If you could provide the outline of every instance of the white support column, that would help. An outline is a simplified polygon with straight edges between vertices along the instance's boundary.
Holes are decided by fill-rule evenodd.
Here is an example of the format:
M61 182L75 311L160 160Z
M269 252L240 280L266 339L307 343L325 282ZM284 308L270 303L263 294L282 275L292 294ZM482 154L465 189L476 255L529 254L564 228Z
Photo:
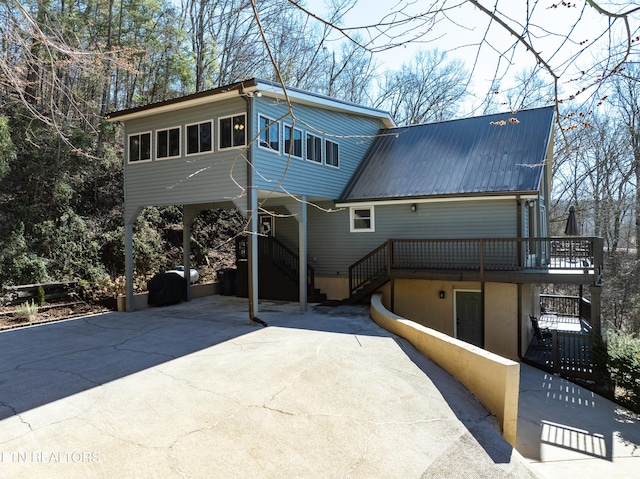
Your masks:
M259 289L258 278L258 199L256 191L251 188L247 191L249 196L248 201L250 207L248 213L249 219L248 252L248 288L250 315L251 320L258 315L258 310Z
M186 297L187 301L191 301L191 287L190 272L191 268L190 259L190 248L191 226L195 215L188 215L186 207L183 210L183 260L184 276L186 287Z
M128 312L134 312L134 286L133 288L134 280L133 275L134 271L133 260L133 223L131 222L125 224L125 269L126 285L125 310Z
M299 290L300 312L306 312L308 297L307 299L308 286L307 277L308 273L307 260L307 210L306 195L301 196L301 212L298 224L299 228Z

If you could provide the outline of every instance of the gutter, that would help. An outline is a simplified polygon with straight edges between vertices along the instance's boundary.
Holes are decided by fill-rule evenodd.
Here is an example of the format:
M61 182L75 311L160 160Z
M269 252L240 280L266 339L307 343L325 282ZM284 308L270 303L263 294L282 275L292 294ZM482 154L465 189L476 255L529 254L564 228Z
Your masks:
M449 202L474 201L493 200L511 200L526 199L536 200L540 197L538 192L527 192L521 194L515 193L507 195L495 194L490 193L481 195L455 195L431 197L426 198L424 197L395 199L366 199L354 201L336 201L336 207L355 207L364 205L373 206L408 204L438 203Z

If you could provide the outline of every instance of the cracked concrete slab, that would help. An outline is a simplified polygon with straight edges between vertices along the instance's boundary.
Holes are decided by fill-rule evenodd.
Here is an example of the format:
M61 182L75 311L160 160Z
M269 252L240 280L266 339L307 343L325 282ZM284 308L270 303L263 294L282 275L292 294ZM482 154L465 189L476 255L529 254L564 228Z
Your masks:
M247 300L215 296L169 307L148 309L133 313L113 313L0 333L0 477L86 478L90 477L227 478L250 477L273 478L374 478L475 477L535 477L522 457L501 438L496 421L465 388L403 340L383 330L370 320L366 307L346 306L334 308L314 307L301 314L296 303L262 302L260 318L270 324L265 328L248 323Z

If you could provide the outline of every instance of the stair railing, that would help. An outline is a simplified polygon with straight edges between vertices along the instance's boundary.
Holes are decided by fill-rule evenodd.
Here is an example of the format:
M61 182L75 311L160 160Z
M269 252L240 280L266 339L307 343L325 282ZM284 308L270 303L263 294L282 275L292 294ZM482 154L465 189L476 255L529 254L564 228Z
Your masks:
M350 296L354 296L358 292L367 286L389 278L391 269L392 259L392 242L389 240L384 243L349 267L349 290Z
M276 238L272 236L258 236L258 256L260 260L269 260L271 264L277 268L293 281L298 281L300 268L298 255ZM241 261L246 261L248 258L248 245L247 236L240 236L236 238L236 262ZM307 287L313 289L315 282L315 272L312 266L307 264Z

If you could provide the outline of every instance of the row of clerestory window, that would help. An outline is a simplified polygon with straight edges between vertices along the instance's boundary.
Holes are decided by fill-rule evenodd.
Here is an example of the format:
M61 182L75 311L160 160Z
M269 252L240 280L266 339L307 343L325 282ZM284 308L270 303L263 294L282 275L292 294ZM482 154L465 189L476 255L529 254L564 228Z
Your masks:
M182 157L182 144L181 139L182 125L170 128L155 130L155 151L152 144L152 131L150 131L128 135L128 162L150 161L152 156L156 159L168 159ZM218 119L218 150L243 147L247 144L246 137L246 116L244 113ZM184 125L185 137L186 156L213 152L214 146L214 136L213 120Z
M311 162L338 168L340 164L339 155L339 144L327 138L323 138L318 134L303 131L288 124L282 124L263 115L259 115L259 147L269 150L279 154L288 155L295 158L304 159Z

